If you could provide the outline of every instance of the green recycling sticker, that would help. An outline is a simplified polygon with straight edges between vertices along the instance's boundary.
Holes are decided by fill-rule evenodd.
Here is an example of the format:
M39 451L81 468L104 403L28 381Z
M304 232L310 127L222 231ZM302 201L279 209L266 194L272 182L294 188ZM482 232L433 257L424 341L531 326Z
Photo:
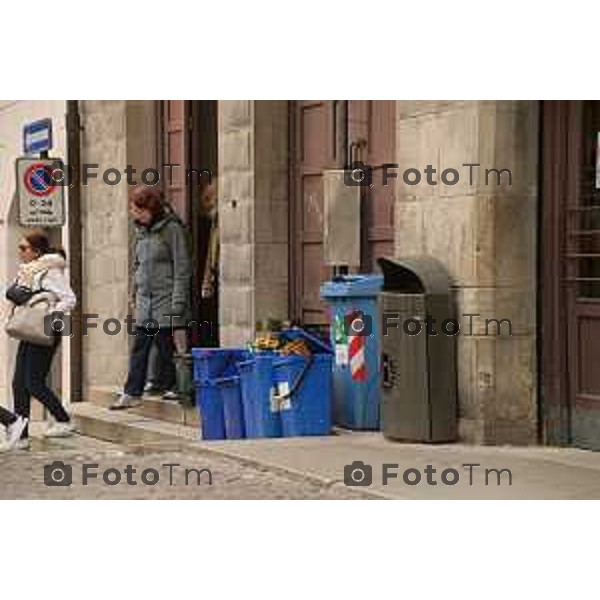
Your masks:
M348 365L348 337L345 325L345 318L339 313L335 315L334 324L335 358L336 365L341 366Z

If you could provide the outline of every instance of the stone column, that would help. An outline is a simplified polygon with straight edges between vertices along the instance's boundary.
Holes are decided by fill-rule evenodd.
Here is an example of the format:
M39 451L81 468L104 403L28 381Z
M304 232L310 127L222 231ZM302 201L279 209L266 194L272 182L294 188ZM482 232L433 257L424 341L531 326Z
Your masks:
M396 210L396 256L425 254L438 258L446 265L453 281L461 329L457 337L460 417L460 433L464 440L481 443L535 443L537 438L535 331L536 234L538 103L528 101L410 102L398 101L397 153L400 171L413 167L423 171L429 163L436 169L437 186L426 185L425 178L417 185L408 185L399 177ZM502 335L496 336L493 323L486 329L485 319L509 319L512 323L512 336L507 336L508 326L502 324ZM454 185L443 185L440 179L441 170L450 168L457 169L461 179ZM506 173L502 174L500 186L496 182L496 174L491 173L486 185L486 170L491 168L512 170L512 186ZM481 163L471 183L466 163ZM473 317L473 335L469 335L468 313L478 313L482 317Z
M256 322L270 318L285 319L288 315L288 103L284 101L220 101L218 107L219 158L218 162L219 178L220 268L220 320L221 346L243 344L254 337Z
M98 329L91 329L83 340L84 385L89 393L95 388L123 386L128 364L129 341L124 321L128 313L129 275L130 255L132 249L130 224L128 214L128 187L124 170L129 163L138 170L133 179L141 183L140 174L143 169L157 166L154 101L82 101L81 106L83 131L82 142L82 163L98 163L98 177L90 180L82 189L83 250L83 312L99 314ZM118 185L107 185L102 178L103 171L111 167L121 170L122 180ZM119 319L122 331L117 335L109 335L102 330L102 323L109 318Z

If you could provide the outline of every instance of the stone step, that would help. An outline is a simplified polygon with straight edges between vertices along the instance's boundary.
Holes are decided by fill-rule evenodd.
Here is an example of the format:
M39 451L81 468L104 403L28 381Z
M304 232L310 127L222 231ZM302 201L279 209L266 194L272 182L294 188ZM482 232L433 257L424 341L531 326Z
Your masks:
M151 445L169 443L184 446L199 439L199 428L150 418L134 413L130 410L124 411L111 411L93 403L80 403L73 406L73 417L79 433L86 436L125 446L138 446L151 447Z
M128 412L151 419L159 420L176 424L199 428L199 417L197 409L193 406L182 405L179 401L164 400L159 396L145 395L141 406L127 410ZM87 395L87 399L93 404L107 409L115 400L118 396L117 392L112 388L91 388Z

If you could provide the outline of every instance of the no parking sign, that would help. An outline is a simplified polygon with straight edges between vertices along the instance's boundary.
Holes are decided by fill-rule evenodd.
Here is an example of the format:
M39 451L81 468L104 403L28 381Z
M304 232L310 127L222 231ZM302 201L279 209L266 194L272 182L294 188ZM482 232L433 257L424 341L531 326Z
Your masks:
M51 227L64 225L65 220L64 201L64 187L60 182L63 176L62 163L56 159L42 159L20 158L16 162L16 174L19 205L19 222L21 226L28 227L38 226Z

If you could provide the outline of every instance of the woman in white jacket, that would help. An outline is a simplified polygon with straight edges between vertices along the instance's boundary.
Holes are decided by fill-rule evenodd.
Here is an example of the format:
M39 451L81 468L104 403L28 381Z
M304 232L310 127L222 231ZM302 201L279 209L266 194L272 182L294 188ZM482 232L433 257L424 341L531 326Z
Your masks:
M46 382L56 350L62 337L56 335L54 346L48 347L23 341L19 342L12 385L15 415L0 406L0 421L7 429L7 439L4 450L29 448L28 430L31 396L37 398L48 410L56 421L46 432L46 437L64 437L72 433L73 427L69 416L59 399L48 386ZM63 251L52 249L47 236L43 231L36 230L24 235L18 246L20 263L16 283L29 289L34 293L42 290L52 292L58 300L54 310L67 315L75 307L76 299L66 275L66 260Z

